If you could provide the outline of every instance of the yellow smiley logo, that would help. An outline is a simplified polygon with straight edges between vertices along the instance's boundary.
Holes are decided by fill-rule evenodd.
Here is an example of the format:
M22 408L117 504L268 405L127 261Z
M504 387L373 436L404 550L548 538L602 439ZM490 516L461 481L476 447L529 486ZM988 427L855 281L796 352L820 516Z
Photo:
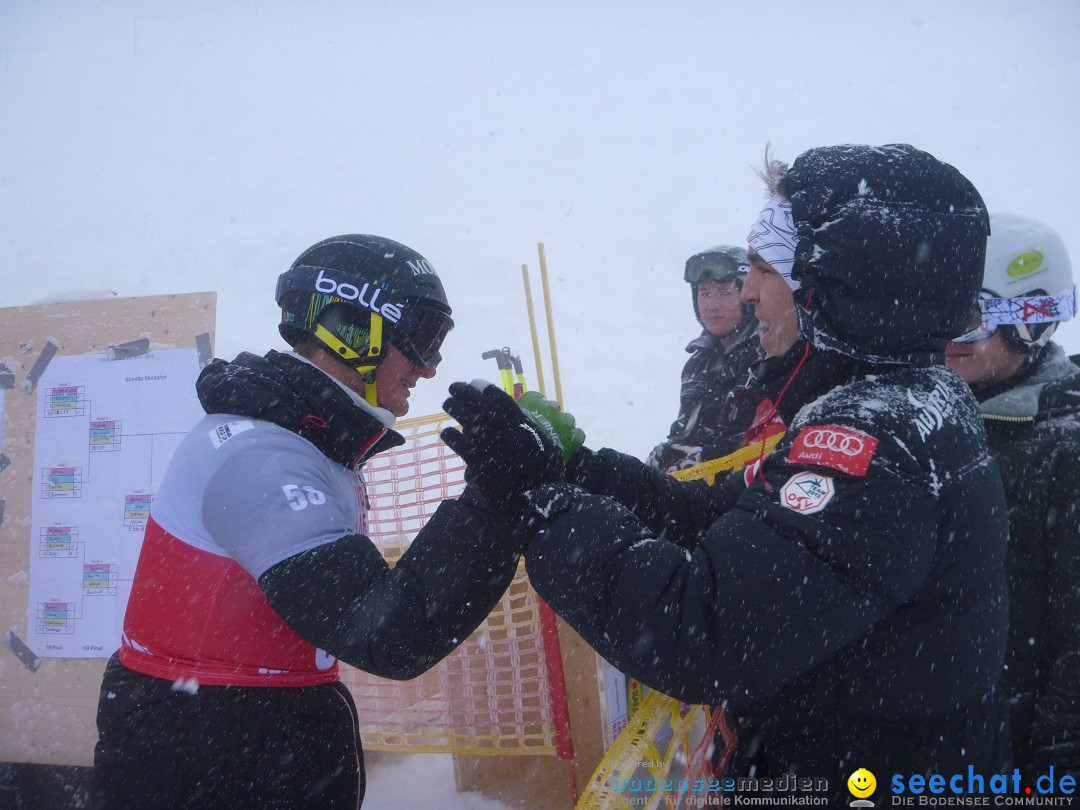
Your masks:
M857 798L864 798L872 794L876 788L876 779L874 774L864 768L860 768L851 774L847 782L850 793Z

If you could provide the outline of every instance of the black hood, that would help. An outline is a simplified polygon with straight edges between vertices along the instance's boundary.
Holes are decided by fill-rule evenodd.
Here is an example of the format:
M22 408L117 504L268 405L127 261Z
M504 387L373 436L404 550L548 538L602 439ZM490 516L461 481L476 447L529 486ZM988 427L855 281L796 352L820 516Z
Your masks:
M196 391L206 413L227 413L270 421L307 439L331 460L354 469L376 453L404 443L403 438L354 402L338 384L318 368L292 355L270 351L263 358L243 351L231 364L217 358L203 369L196 382Z
M799 327L816 346L875 364L941 364L946 342L965 330L981 282L989 223L985 206L975 186L953 167L907 144L881 146L847 145L816 148L796 158L784 180L785 191L790 195L798 240L792 278L800 282L795 301L810 315Z

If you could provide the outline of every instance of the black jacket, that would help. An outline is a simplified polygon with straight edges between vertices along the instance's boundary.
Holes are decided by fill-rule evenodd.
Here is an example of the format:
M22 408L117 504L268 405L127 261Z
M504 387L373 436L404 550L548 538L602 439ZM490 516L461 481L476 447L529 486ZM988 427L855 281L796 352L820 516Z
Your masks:
M393 569L367 537L351 535L286 559L264 573L258 580L275 611L304 639L359 668L384 677L402 679L414 678L441 660L482 622L508 585L516 569L518 554L501 540L492 516L471 492L459 500L444 502L421 530ZM229 365L217 360L201 372L197 387L206 412L228 412L270 420L307 438L327 456L346 466L357 466L374 453L401 443L402 439L353 402L338 385L320 371L288 355L271 352L264 359L246 353ZM309 418L311 413L321 418L325 427Z
M998 772L1009 760L1004 705L999 686L1007 623L1004 499L973 396L959 377L943 366L945 341L964 326L981 276L987 217L977 192L955 170L908 146L815 149L795 161L788 176L799 237L796 259L801 340L780 364L796 376L778 404L790 429L781 444L757 466L712 488L672 480L613 450L574 457L569 481L529 493L537 508L526 546L528 572L539 593L608 660L657 689L691 702L728 702L757 728L760 737L744 741L734 773L768 775L828 776L835 804L847 806L846 777L859 766L883 774Z
M862 766L876 773L997 771L1007 758L999 734L1004 714L995 693L1004 648L1007 603L1001 569L1004 548L1003 508L997 472L985 449L974 402L960 378L940 368L899 369L837 387L795 417L784 439L747 484L741 474L716 487L678 483L609 450L576 459L574 480L597 497L563 484L542 493L555 503L527 553L529 575L541 595L610 662L659 690L690 702L729 703L761 732L768 772L839 778ZM809 459L823 442L822 431L875 449L856 458L870 462L865 474L846 473L831 466L848 458L834 449L821 464ZM803 512L785 504L808 498Z
M1080 775L1080 371L1057 344L1050 343L1044 356L1022 381L1012 381L980 398L990 449L1002 472L1008 506L1010 536L1006 566L1011 602L1011 618L1004 682L1009 705L1014 760L1027 781L1055 766L1057 773Z
M751 366L761 358L760 343L755 334L758 322L752 317L744 317L735 341L727 349L716 337L705 331L685 348L691 355L684 366L681 376L680 407L677 419L671 425L667 439L652 450L646 463L667 473L687 468L728 454L739 448L750 420L735 408L737 396L747 381Z

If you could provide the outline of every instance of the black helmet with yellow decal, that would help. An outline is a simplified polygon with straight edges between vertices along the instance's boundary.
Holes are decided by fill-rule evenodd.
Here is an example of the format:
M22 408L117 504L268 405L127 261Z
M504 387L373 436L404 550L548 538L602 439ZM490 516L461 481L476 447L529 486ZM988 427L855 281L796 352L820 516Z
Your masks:
M351 234L327 238L306 249L277 280L276 300L282 311L279 333L292 346L311 338L373 382L373 371L381 361L388 345L395 345L413 364L432 369L441 361L440 346L453 325L451 310L437 273L423 256L404 245L383 237L364 234Z

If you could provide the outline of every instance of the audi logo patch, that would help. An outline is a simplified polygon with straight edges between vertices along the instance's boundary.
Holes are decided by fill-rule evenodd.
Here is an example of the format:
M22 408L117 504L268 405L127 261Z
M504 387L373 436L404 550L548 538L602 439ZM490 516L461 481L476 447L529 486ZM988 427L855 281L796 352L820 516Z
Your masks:
M801 429L787 457L788 462L826 467L852 475L865 476L879 444L876 438L857 430L835 425L811 425Z

